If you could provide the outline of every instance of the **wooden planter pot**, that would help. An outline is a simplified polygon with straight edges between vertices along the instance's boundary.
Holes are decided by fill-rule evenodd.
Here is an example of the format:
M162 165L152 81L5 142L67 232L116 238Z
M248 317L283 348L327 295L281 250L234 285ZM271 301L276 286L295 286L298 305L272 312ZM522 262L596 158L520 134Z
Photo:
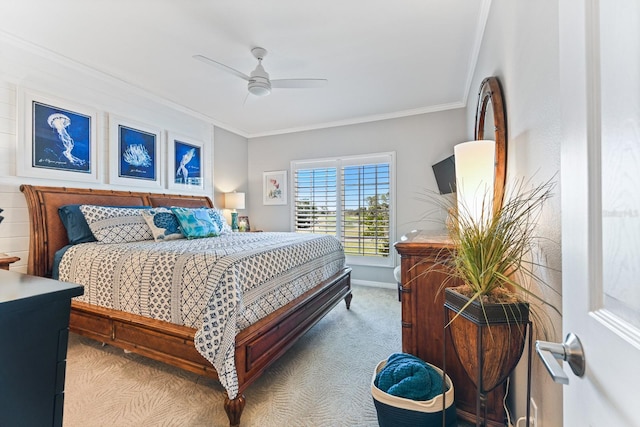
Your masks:
M523 353L529 319L529 303L505 304L487 304L481 305L479 301L474 301L461 312L461 310L470 299L451 288L445 288L445 305L447 309L450 335L458 357L468 376L474 383L481 395L487 393L506 380L517 364ZM461 314L452 322L457 313Z

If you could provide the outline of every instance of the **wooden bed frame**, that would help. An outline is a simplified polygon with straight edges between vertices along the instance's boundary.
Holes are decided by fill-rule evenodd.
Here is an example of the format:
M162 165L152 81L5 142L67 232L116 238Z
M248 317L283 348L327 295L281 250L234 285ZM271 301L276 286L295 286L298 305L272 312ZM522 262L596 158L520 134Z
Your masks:
M239 386L238 396L232 400L225 396L224 407L232 426L238 426L245 403L243 391L304 334L341 300L345 300L348 310L352 297L350 283L350 268L345 267L338 273L280 309L240 332L236 337L235 357ZM217 379L217 374L212 365L197 352L193 342L195 329L124 312L73 301L70 320L70 330L93 339L202 375ZM67 234L58 214L58 207L69 204L86 204L116 206L156 206L213 207L211 200L205 196L161 194L108 190L100 190L23 185L19 188L25 195L30 215L30 240L28 266L28 274L50 278L54 255L57 250L68 244Z

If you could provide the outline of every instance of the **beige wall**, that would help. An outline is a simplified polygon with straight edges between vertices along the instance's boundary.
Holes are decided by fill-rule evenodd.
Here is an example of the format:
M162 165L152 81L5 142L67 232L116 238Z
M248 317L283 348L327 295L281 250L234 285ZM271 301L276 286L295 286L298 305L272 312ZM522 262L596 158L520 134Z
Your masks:
M506 106L508 135L508 181L531 178L534 183L541 183L560 171L560 136L561 132L559 87L558 6L556 1L527 2L507 0L493 0L467 104L467 133L472 136L478 90L483 77L497 75L502 83ZM533 366L532 395L538 407L538 427L553 427L562 425L562 386L552 382L539 359L533 350ZM549 239L539 250L540 261L553 269L561 270L559 175L557 178L558 185L555 196L547 205L539 226L539 233ZM526 367L522 361L516 373L512 389L516 418L526 414ZM557 272L545 274L551 288L537 292L561 310L562 276ZM555 329L555 335L548 338L562 342L561 320L558 315L547 309L543 311L549 315Z
M465 139L465 109L447 111L353 125L250 139L248 161L250 218L252 226L271 231L289 231L291 224L291 212L290 193L288 206L263 206L262 201L262 175L263 171L290 170L290 161L299 160L395 151L396 155L396 213L395 236L399 238L411 229L426 229L443 228L443 223L430 215L431 220L423 218L433 207L420 200L420 195L438 190L436 184L431 165L453 154L453 146ZM391 268L353 266L353 278L358 281L385 283L393 286L394 282Z
M214 130L215 151L214 164L214 175L215 193L214 204L220 208L224 208L224 193L233 191L244 192L248 192L248 184L247 180L248 174L247 164L248 150L248 140L241 136L217 127ZM246 208L251 209L248 203Z

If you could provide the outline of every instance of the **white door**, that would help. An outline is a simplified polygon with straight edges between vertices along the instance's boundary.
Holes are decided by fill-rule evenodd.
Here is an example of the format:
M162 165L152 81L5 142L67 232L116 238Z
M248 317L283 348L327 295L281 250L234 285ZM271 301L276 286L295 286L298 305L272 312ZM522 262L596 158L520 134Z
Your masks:
M640 0L559 0L560 75L563 125L561 187L562 203L563 331L575 333L582 341L586 362L586 373L581 379L573 375L565 362L563 367L571 382L564 388L564 426L613 426L617 427L640 426Z

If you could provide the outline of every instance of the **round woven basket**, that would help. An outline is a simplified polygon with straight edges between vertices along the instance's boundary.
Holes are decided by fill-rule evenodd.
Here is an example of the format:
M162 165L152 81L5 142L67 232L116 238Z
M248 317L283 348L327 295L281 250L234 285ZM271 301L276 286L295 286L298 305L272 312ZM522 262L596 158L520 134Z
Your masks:
M445 380L449 388L443 395L441 394L430 400L424 401L418 401L391 395L379 389L375 384L375 376L386 366L386 360L382 360L376 367L371 382L371 390L378 417L379 427L442 427L444 414L446 427L457 427L457 420L454 399L454 390L453 383L447 374ZM443 371L435 366L428 364L442 376ZM445 409L443 413L443 398Z

